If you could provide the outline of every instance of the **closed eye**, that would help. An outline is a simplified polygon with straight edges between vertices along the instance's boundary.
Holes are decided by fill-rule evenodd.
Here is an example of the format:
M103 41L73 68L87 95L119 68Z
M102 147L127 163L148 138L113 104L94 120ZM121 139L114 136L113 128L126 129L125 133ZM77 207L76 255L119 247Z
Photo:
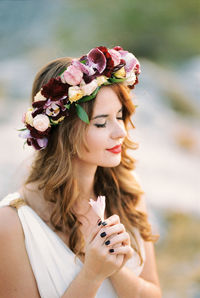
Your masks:
M94 124L95 126L100 128L101 127L106 127L106 122L103 124ZM123 117L117 117L118 120L123 120Z

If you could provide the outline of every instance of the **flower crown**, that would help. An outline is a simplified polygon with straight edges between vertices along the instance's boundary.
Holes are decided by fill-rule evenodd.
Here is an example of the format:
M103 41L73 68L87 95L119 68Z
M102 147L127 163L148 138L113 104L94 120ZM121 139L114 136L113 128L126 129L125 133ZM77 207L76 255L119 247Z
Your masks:
M58 125L65 117L69 115L71 106L75 104L76 113L81 120L89 124L89 119L87 114L79 103L89 101L95 98L101 86L116 83L124 83L132 89L138 82L138 76L140 73L140 65L135 56L131 53L118 46L111 49L102 46L91 49L88 54L83 56L79 59L73 59L69 66L56 78L51 78L47 84L43 85L39 92L35 96L32 105L23 116L22 121L26 128L19 129L20 133L19 136L26 139L25 144L32 146L38 151L47 147L49 134L53 126Z

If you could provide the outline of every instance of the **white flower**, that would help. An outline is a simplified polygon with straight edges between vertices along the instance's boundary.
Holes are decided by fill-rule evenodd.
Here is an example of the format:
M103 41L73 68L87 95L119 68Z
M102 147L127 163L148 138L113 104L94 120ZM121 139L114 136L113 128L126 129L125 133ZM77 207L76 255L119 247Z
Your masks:
M75 86L71 87L68 90L69 101L72 103L72 102L76 102L77 101L81 98L83 97L83 91L79 88L81 87Z
M106 76L102 75L103 76L100 76L96 78L98 86L100 86L105 83L107 82L108 78Z
M49 117L48 116L43 114L41 114L37 115L35 118L34 116L33 123L33 127L37 130L42 132L46 130L50 125Z
M132 70L132 72L127 74L125 83L128 85L133 85L134 84L136 80L136 76L134 72Z
M98 86L97 80L95 80L91 81L91 82L87 84L83 84L81 87L81 89L83 92L84 96L89 95L91 95L95 90Z
M89 203L92 207L95 213L99 216L102 221L104 221L105 204L105 196L98 196L97 201L95 201L92 199L90 199Z

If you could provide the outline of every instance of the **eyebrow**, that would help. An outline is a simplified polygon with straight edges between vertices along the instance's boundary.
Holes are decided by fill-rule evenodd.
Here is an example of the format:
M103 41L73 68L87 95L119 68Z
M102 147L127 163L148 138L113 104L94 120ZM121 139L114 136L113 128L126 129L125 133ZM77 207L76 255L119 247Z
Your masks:
M101 114L103 115L98 115L92 118L91 120L93 120L97 118L105 118L109 116L108 114ZM121 108L117 113L121 112L123 107L121 107Z

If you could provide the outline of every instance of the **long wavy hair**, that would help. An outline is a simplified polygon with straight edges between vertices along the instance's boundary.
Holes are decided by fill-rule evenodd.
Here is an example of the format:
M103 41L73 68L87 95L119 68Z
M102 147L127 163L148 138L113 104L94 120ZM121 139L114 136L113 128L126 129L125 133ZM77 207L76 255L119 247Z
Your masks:
M73 160L74 156L78 156L83 145L87 150L87 145L85 139L85 133L88 125L79 119L73 107L70 110L70 116L66 117L59 125L52 128L47 147L43 150L35 152L35 156L28 176L24 183L24 188L30 183L37 182L39 190L43 190L44 199L49 202L53 203L53 210L49 221L56 231L61 231L69 236L69 248L74 252L76 256L83 255L84 239L80 229L81 224L73 208L79 197L79 190L77 181L73 173ZM118 166L111 168L98 166L94 178L94 192L96 196L101 195L106 195L106 209L107 215L118 214L122 223L133 237L132 246L139 256L142 264L142 258L139 245L133 228L138 228L142 238L146 241L156 241L157 235L152 235L151 226L148 221L147 214L137 210L136 207L141 197L144 193L135 177L129 172L134 170L136 160L127 154L128 149L136 150L139 145L131 140L128 132L131 128L135 128L131 120L131 116L135 111L135 107L131 99L129 88L121 84L114 84L109 86L115 91L123 106L123 118L127 134L122 145L121 161ZM32 102L37 92L53 77L57 77L70 63L72 59L67 57L55 60L43 67L37 75L33 84L32 93ZM95 99L81 104L91 120Z

